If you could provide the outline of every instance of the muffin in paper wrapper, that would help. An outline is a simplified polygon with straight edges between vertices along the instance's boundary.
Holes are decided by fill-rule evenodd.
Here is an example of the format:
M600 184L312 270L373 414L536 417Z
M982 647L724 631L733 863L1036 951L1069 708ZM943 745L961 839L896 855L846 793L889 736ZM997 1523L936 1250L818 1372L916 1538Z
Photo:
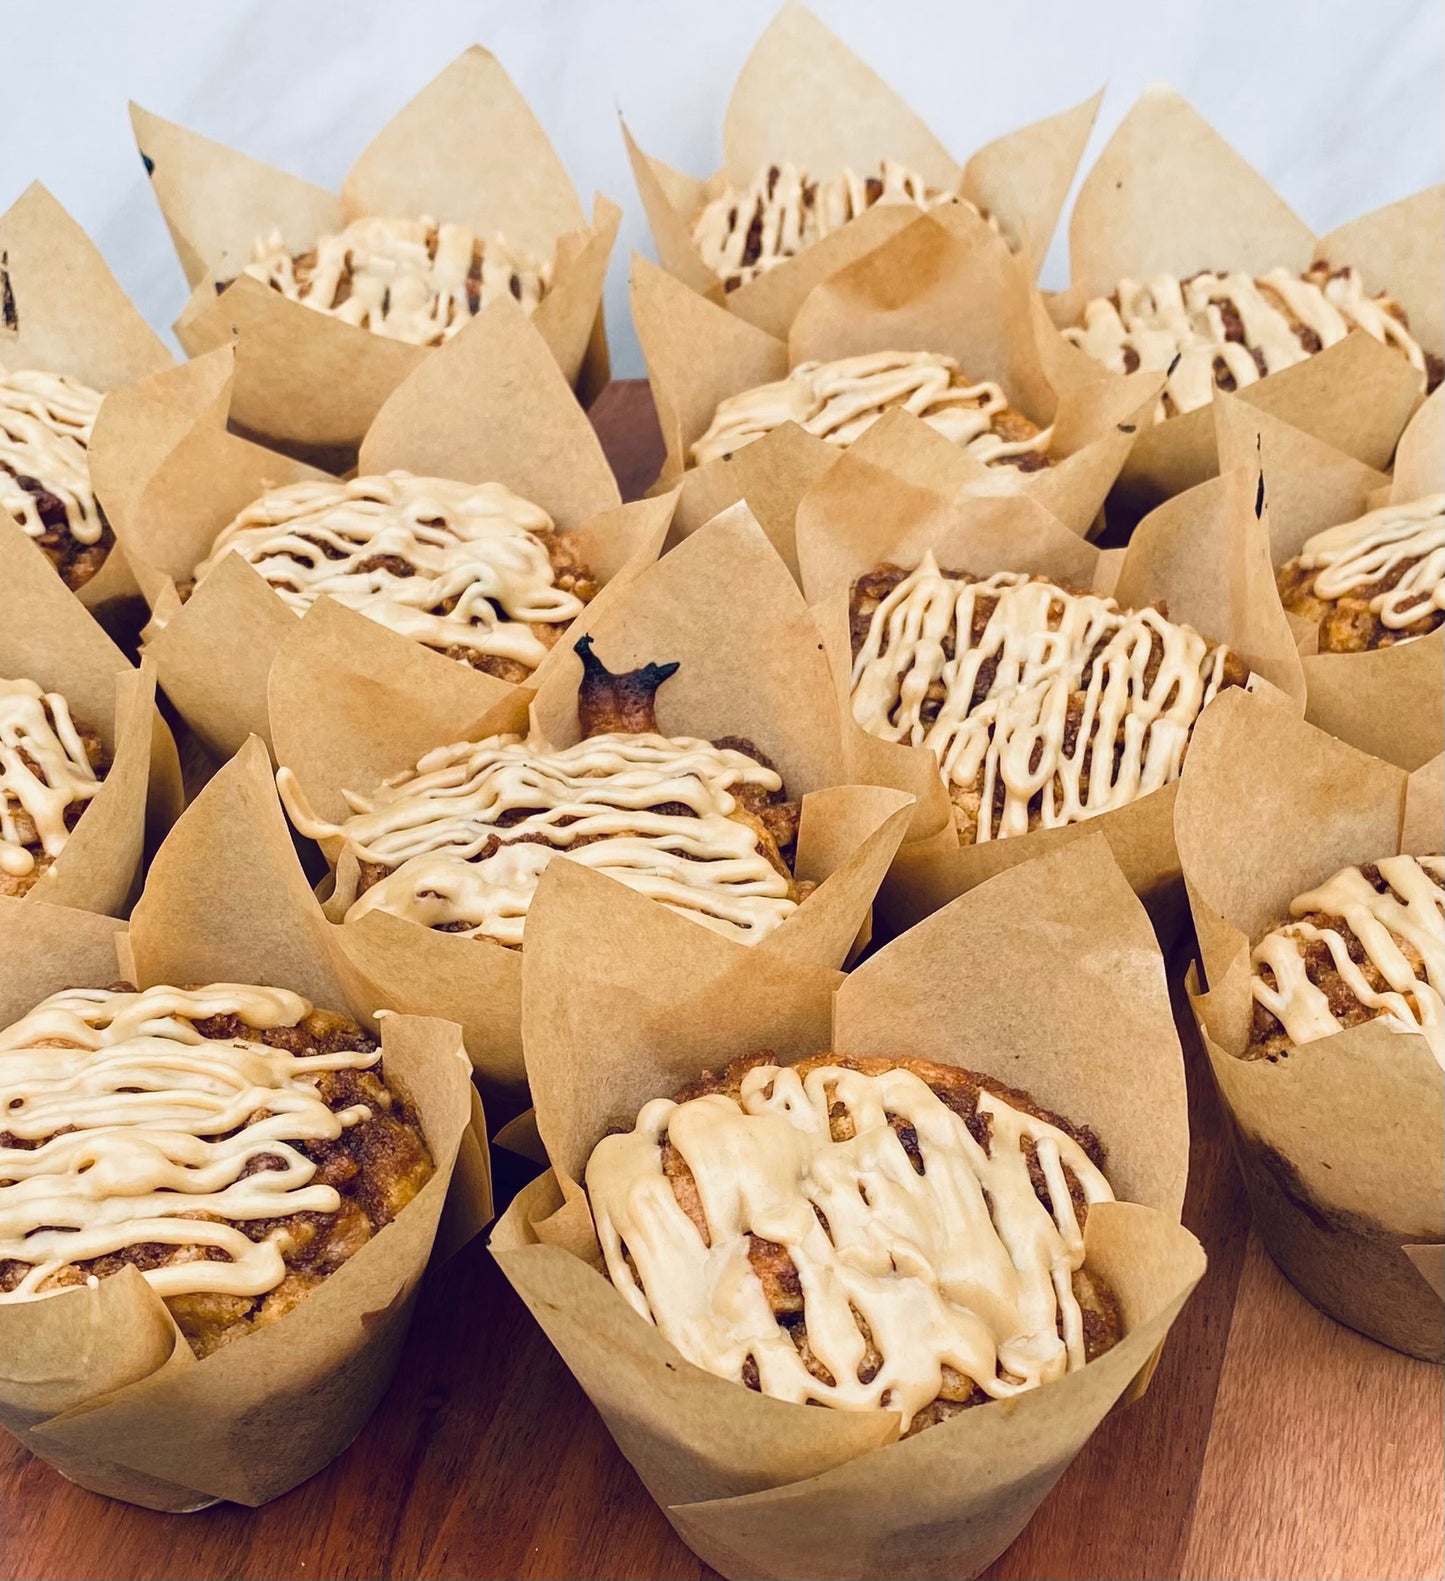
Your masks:
M849 168L861 175L876 173L884 160L894 162L991 216L1031 273L1042 264L1102 98L1102 92L1073 108L999 137L960 164L897 94L804 6L788 0L765 29L739 74L728 103L723 128L723 168L706 181L686 175L643 152L624 125L624 137L659 261L669 274L753 325L783 339L812 288L893 236L918 214L912 204L876 204L814 244L728 293L692 240L692 223L703 206L732 185L744 187L769 165L790 163L819 179Z
M68 376L102 392L131 384L171 367L174 360L125 293L91 239L42 185L34 182L0 218L0 368L10 372L32 369ZM112 548L100 570L71 595L108 620L121 602L138 598L139 590L123 554Z
M481 1113L456 1026L433 1018L387 1016L379 1024L386 1072L415 1104L436 1172L403 1211L285 1316L197 1361L160 1298L134 1268L42 1299L0 1304L0 1422L36 1454L84 1488L156 1509L184 1512L223 1499L257 1506L297 1485L337 1456L361 1429L388 1383L405 1338L415 1293L433 1247L444 1256L464 1243L490 1218L490 1186ZM219 773L179 822L157 856L130 925L60 907L0 901L7 970L0 992L0 1024L10 1025L50 994L69 987L236 982L283 986L366 1024L368 1007L356 993L293 854L263 747L254 741Z
M1102 507L1157 396L1161 376L1146 372L1115 380L1077 361L1047 365L1039 335L1053 336L1027 273L996 233L963 209L952 208L913 218L894 237L812 289L783 339L740 319L640 258L633 261L632 301L635 324L649 372L666 454L657 489L682 484L673 536L681 536L738 498L747 500L790 565L796 564L791 517L803 493L836 463L843 450L791 423L697 468L690 465L690 447L705 433L721 400L785 377L797 364L880 351L926 351L953 356L968 379L996 381L1012 407L1043 427L1053 424L1052 465L1029 473L1007 465L986 466L908 412L888 413L859 440L882 462L885 432L905 469L914 450L936 454L956 491L1037 499L1081 536L1095 530Z
M848 698L852 661L849 637L849 594L855 580L885 561L912 569L930 549L941 567L984 577L1003 570L1045 575L1117 600L1125 610L1163 601L1170 618L1236 650L1253 671L1303 709L1301 661L1275 589L1269 558L1269 524L1259 500L1259 473L1238 468L1164 504L1139 524L1127 549L1099 550L1054 520L1036 501L1017 498L949 498L919 468L907 479L876 465L863 445L857 446L806 495L797 513L797 542L803 590L819 617L839 688L854 779L908 790L918 799L910 829L880 893L877 910L882 929L898 932L999 871L1092 833L1102 835L1166 941L1186 918L1171 820L1177 781L1086 821L968 845L960 843L935 755L926 747L884 741L855 723Z
M310 611L278 654L270 678L270 711L276 755L317 815L335 822L349 811L342 791L370 792L385 778L410 769L431 747L534 728L552 747L569 747L580 738L577 697L583 666L572 645L579 630L592 634L599 658L616 674L653 661L680 664L656 695L661 734L706 739L747 737L773 761L790 799L803 802L794 871L819 886L789 917L753 945L716 938L723 953L838 968L869 921L870 904L910 819L911 798L894 790L847 782L840 713L816 625L793 581L744 506L736 506L629 582L604 588L526 687L505 688L458 665L442 673L423 663L417 646L326 600ZM326 908L339 947L383 1003L397 1010L442 1013L461 1024L475 1067L504 1110L523 1094L522 1002L534 952L530 921L523 949L435 930L379 909L342 921L357 892L357 860L336 837L322 842L338 871ZM701 924L648 900L669 951L685 951ZM632 895L620 882L603 877L607 892ZM736 589L736 597L718 598L717 588Z
M753 952L741 956L699 928L674 944L659 931L658 910L574 864L554 863L544 876L530 922L536 954L523 994L527 1064L550 1169L517 1198L492 1233L492 1253L602 1414L616 1440L685 1542L726 1577L953 1577L975 1575L1010 1543L1105 1414L1141 1377L1205 1265L1198 1243L1179 1223L1188 1156L1185 1078L1161 960L1146 916L1099 838L1092 838L1001 875L886 947L847 976ZM644 1102L674 1092L703 1069L764 1048L785 1064L823 1050L855 1055L918 1056L990 1075L1098 1132L1118 1203L1094 1205L1086 1223L1087 1256L1118 1294L1126 1332L1117 1346L1080 1370L1005 1402L985 1403L901 1442L897 1413L807 1407L772 1398L694 1367L628 1306L606 1277L581 1179L591 1150L608 1130L630 1127Z
M0 624L0 679L26 679L65 698L73 716L96 731L111 755L111 768L89 801L55 860L15 905L44 902L85 911L123 915L138 890L144 850L155 845L181 810L181 784L177 751L171 733L155 707L156 674L149 661L136 670L59 578L45 555L11 519L0 511L0 581L6 589L7 612Z
M1123 120L1081 183L1069 222L1071 286L1047 302L1054 325L1078 324L1087 300L1112 293L1122 277L1139 280L1163 271L1183 278L1202 269L1263 273L1277 266L1303 272L1315 259L1360 270L1368 292L1388 291L1406 309L1412 333L1426 351L1440 354L1445 332L1439 280L1445 265L1445 188L1433 187L1364 215L1318 238L1262 177L1176 92L1157 84L1147 89ZM1386 467L1399 435L1424 394L1424 379L1398 352L1356 331L1337 344L1240 390L1239 399L1310 433L1375 468ZM1118 485L1137 513L1219 471L1212 416L1207 406L1142 428ZM1058 338L1049 359L1072 363L1086 353Z
M1202 963L1190 976L1191 998L1220 1095L1232 1119L1235 1150L1251 1201L1255 1226L1275 1262L1310 1301L1334 1318L1396 1349L1437 1363L1445 1358L1445 1188L1440 1167L1445 1141L1445 1078L1424 1037L1370 1021L1294 1048L1280 1061L1240 1059L1249 1042L1253 1003L1250 987L1252 945L1289 914L1291 901L1341 869L1401 853L1439 853L1445 812L1445 760L1438 759L1409 774L1327 735L1269 698L1230 694L1211 707L1195 735L1175 808L1177 836Z
M293 256L360 217L422 218L468 225L484 240L503 234L508 244L555 267L552 282L533 319L569 382L589 401L608 381L608 362L602 315L603 283L621 211L599 196L589 225L565 168L534 114L495 57L474 44L395 114L358 157L336 194L131 105L132 126L156 196L193 293L174 329L192 357L234 339L239 343L234 421L251 433L291 449L353 451L388 396L429 354L428 348L388 339L297 303L243 273L257 239L278 231Z
M209 751L227 757L252 733L269 740L265 688L271 661L299 618L239 555L225 555L182 605L175 588L208 556L217 533L267 488L328 475L231 432L237 355L228 346L107 400L97 424L93 464L98 490L153 609L144 651L155 660L161 686ZM584 555L601 582L626 578L658 554L673 508L667 497L624 505L598 440L537 330L512 302L496 302L410 374L385 401L362 442L358 466L362 475L401 470L470 482L497 482L549 512L560 530L578 530ZM457 662L425 649L427 685L445 686ZM509 685L479 673L500 699Z
M1269 511L1271 556L1276 569L1299 553L1306 539L1327 527L1355 519L1380 506L1406 503L1445 489L1445 393L1437 390L1417 411L1400 438L1392 476L1385 475L1311 435L1231 396L1217 395L1214 408L1221 465L1262 465ZM1306 688L1306 719L1358 748L1412 771L1445 751L1445 630L1364 653L1318 652L1318 623L1289 615L1299 643Z

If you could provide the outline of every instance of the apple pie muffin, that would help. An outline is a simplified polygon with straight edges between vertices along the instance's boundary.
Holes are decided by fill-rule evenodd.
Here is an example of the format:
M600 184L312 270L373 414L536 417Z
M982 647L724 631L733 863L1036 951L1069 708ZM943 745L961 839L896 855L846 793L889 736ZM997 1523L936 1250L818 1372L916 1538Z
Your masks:
M1295 1047L1377 1018L1393 1031L1423 1033L1436 1060L1445 1068L1445 856L1404 854L1341 869L1316 888L1292 899L1289 919L1265 935L1252 951L1254 1014L1245 1058L1278 1061Z
M694 1365L778 1399L847 1409L897 1411L906 1437L987 1400L1017 1396L1087 1364L1123 1336L1119 1309L1105 1281L1085 1267L1084 1227L1091 1205L1114 1200L1099 1139L1021 1093L967 1070L914 1058L865 1058L823 1053L789 1066L759 1052L642 1108L632 1131L606 1136L592 1152L584 1178L608 1273L622 1296Z
M1178 779L1195 719L1220 690L1247 682L1249 668L1231 650L1170 619L1161 605L1130 612L1108 598L1039 576L1001 571L984 579L940 568L931 551L914 570L883 564L854 583L850 600L853 714L863 728L884 739L932 750L950 796L958 839L965 845L1071 824L1117 809Z
M782 778L755 745L738 737L714 741L660 735L655 720L655 693L678 665L651 665L615 676L605 669L584 637L576 645L585 662L578 709L584 739L560 749L536 737L505 735L439 747L370 794L345 793L352 814L336 825L315 817L288 769L278 773L278 789L298 831L354 855L358 868L355 897L344 912L346 921L380 909L432 928L520 948L528 909L543 869L560 853L587 865L729 937L752 943L789 917L813 887L791 873L800 807L786 800Z
M1404 504L1386 506L1313 535L1276 574L1282 601L1288 611L1318 622L1320 652L1351 653L1386 647L1428 634L1445 622L1445 493Z
M100 570L114 542L114 535L93 493L87 451L103 395L74 379L37 370L6 372L0 367L0 505L49 558L69 588L78 590Z
M37 1298L135 1266L161 1297L196 1354L202 1357L285 1315L398 1214L432 1175L434 1165L414 1111L384 1076L377 1043L350 1019L278 988L216 983L202 988L74 989L52 995L0 1035L0 1302Z
M54 863L110 769L110 754L99 736L85 721L75 718L62 694L44 691L33 679L0 679L0 896L18 897L25 894Z
M357 219L336 235L324 235L306 252L293 256L278 231L256 241L253 258L243 272L300 304L388 338L422 346L438 346L458 332L490 302L510 295L530 316L550 284L552 265L524 257L499 237L483 238L464 226L432 220L373 216Z
M924 212L958 197L954 192L929 186L923 178L893 161L883 160L877 173L864 175L846 168L821 181L788 162L761 169L746 187L729 187L701 208L692 222L692 238L706 266L717 275L729 293L836 231L875 205L905 205ZM957 198L997 230L997 222L967 200Z
M970 383L954 358L932 353L880 351L831 361L799 363L785 379L741 392L721 402L707 431L690 448L695 467L729 455L789 422L840 448L852 444L891 408L908 410L984 464L1013 466L1025 472L1053 465L1048 450L1052 434L1012 408L999 384L988 381Z
M576 534L557 531L548 513L497 483L471 484L395 471L343 481L305 481L270 490L244 509L216 538L209 556L179 590L185 599L227 553L244 557L291 608L302 614L320 597L329 597L430 648L508 682L524 682L597 590L597 582L583 562Z
M1423 350L1411 333L1405 309L1385 292L1369 295L1357 270L1316 261L1302 274L1280 267L1255 278L1244 272L1201 271L1183 279L1162 273L1145 281L1121 280L1112 295L1087 302L1081 324L1063 329L1063 336L1113 372L1128 373L1140 368L1167 374L1155 412L1156 422L1209 404L1215 388L1231 392L1299 362L1359 330L1398 350L1421 375L1422 387L1432 391L1442 380L1442 359Z

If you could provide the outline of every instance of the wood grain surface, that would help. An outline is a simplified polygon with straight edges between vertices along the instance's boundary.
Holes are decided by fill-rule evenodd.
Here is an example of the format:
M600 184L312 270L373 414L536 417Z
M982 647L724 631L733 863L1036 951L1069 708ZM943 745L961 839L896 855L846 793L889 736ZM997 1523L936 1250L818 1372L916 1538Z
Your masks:
M1193 1161L1185 1219L1209 1252L1209 1271L1174 1329L1150 1391L1140 1403L1109 1418L989 1576L1125 1578L1430 1578L1443 1574L1441 1369L1397 1355L1318 1315L1279 1275L1253 1236L1206 1065L1185 1012L1179 1016L1190 1086ZM479 1241L427 1278L395 1385L353 1447L309 1483L258 1511L226 1506L187 1516L162 1516L82 1493L0 1434L0 1578L322 1578L703 1578L714 1574L680 1543ZM630 498L644 490L660 462L660 446L645 386L620 383L606 390L592 413ZM497 1181L503 1199L526 1179L526 1166L501 1156ZM1186 960L1170 962L1177 985Z

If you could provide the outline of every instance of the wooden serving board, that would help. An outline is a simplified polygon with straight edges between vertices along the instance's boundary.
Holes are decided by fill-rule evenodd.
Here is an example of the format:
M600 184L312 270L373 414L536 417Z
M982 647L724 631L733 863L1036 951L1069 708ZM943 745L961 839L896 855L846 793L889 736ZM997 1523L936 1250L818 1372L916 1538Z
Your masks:
M1444 1545L1441 1369L1393 1353L1319 1315L1280 1276L1254 1236L1206 1063L1181 997L1176 1003L1190 1086L1193 1166L1184 1220L1206 1245L1210 1269L1173 1330L1151 1389L1140 1403L1108 1419L989 1577L1384 1579L1440 1578ZM173 1517L119 1505L76 1489L0 1434L0 1578L131 1578L676 1578L695 1581L714 1575L673 1534L573 1380L477 1241L428 1277L396 1381L376 1415L347 1453L301 1488L257 1511L230 1506ZM623 382L607 389L592 412L629 499L647 487L662 454L646 385ZM525 1180L524 1167L499 1157L499 1187L504 1196ZM1177 986L1186 961L1171 962Z

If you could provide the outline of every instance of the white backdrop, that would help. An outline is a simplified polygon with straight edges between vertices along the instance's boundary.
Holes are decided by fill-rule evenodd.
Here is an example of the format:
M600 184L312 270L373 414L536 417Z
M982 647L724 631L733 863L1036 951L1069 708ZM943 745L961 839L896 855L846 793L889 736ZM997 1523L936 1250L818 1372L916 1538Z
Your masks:
M480 41L499 55L557 144L586 204L601 189L626 210L609 286L609 319L617 373L642 372L626 309L627 258L649 244L616 124L621 109L645 148L678 167L706 175L718 165L722 109L740 64L774 9L774 0L291 0L5 0L5 84L0 99L0 210L38 177L92 233L125 286L158 328L170 325L187 293L135 152L126 112L127 99L325 185L335 185L374 130L466 44ZM1187 95L1318 231L1440 179L1445 166L1439 103L1445 62L1445 7L1432 0L1034 0L1025 5L968 0L813 0L815 10L909 100L957 157L1002 132L1077 102L1107 82L1109 91L1086 163L1146 82L1165 79ZM1056 244L1044 283L1063 284L1067 253Z

